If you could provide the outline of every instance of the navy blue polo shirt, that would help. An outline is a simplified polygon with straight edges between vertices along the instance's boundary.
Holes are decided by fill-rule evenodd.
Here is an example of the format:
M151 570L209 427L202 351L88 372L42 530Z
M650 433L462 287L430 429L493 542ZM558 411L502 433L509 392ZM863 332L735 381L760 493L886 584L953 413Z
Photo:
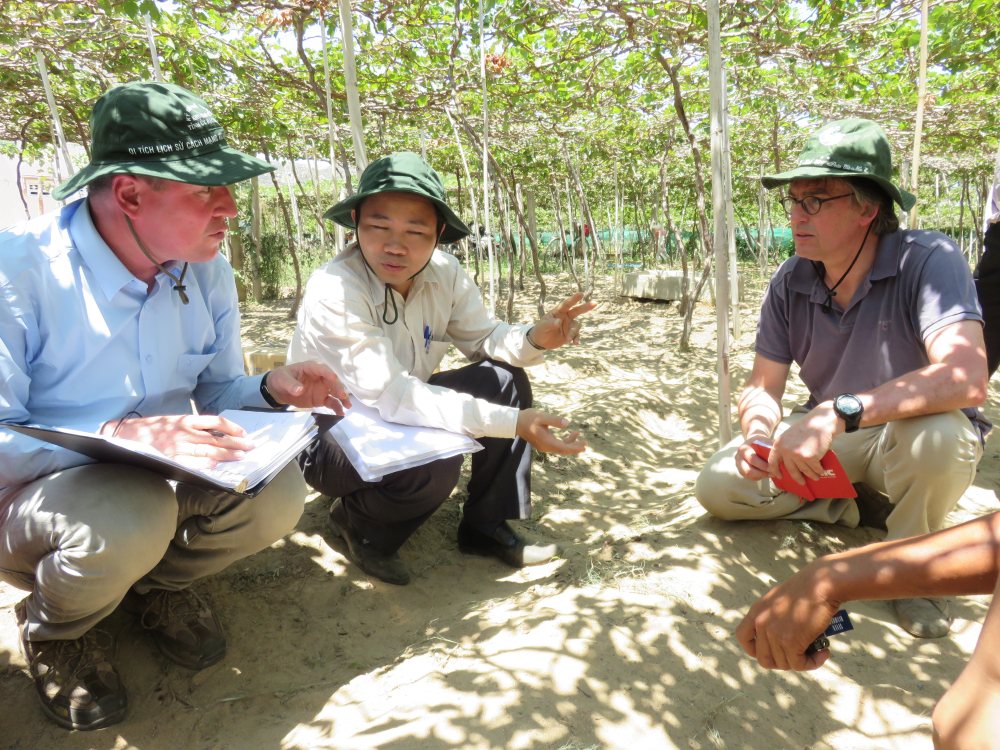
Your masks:
M763 300L755 344L757 354L781 364L798 363L801 378L810 392L807 409L843 393L866 392L888 381L929 364L924 342L928 336L945 326L964 320L983 320L969 266L954 241L941 233L918 230L899 230L881 237L873 266L846 308L824 305L828 293L812 263L795 255L784 262L773 275ZM965 409L971 420L986 431L990 423L975 409Z

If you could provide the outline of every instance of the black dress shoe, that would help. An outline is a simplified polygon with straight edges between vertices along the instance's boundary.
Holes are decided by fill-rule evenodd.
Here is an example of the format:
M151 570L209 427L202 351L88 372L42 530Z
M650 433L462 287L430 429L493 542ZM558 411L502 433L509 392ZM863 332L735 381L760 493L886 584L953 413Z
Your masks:
M396 585L407 585L410 581L410 574L397 553L383 554L373 549L367 539L360 538L349 528L340 498L332 503L329 514L329 526L333 534L344 542L349 558L366 573L388 583Z
M516 568L548 562L558 555L559 549L556 544L541 545L528 543L509 526L506 521L500 524L492 534L487 534L474 528L463 520L458 527L458 546L461 553L496 557L512 567Z

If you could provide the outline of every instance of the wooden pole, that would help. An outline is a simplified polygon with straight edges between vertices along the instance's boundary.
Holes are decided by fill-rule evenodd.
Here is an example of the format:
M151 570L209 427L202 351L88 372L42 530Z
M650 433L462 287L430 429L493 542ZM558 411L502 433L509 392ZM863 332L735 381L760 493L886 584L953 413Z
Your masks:
M719 433L720 446L728 443L732 437L732 430L729 358L729 307L730 299L727 255L729 246L728 238L730 229L727 224L725 162L726 129L720 29L719 0L708 0L709 64L711 127L711 146L713 215L715 226L714 241L716 280L718 403Z
M918 191L921 143L927 84L928 28L929 19L928 14L929 0L922 0L921 9L921 29L920 36L918 94L911 170L910 189L915 196ZM908 224L910 228L917 228L918 209L915 204L910 211Z
M48 78L45 59L42 53L36 49L36 61L46 97L57 141L56 146L62 151L66 166L68 177L73 177L75 173L70 156L62 127L61 121Z
M486 71L486 44L485 40L486 32L484 24L484 5L483 0L479 0L478 15L480 38L480 66L483 120L482 143L483 201L483 222L488 259L489 276L490 280L488 293L487 308L490 314L494 315L496 294L494 276L495 261L491 223L488 142L489 144L488 93Z
M350 0L340 0L339 5L344 58L345 91L347 96L348 110L351 123L352 137L356 167L359 171L363 171L368 163L364 142L362 121L356 71L353 41L353 30Z
M145 14L145 23L147 34L147 39L151 57L154 79L160 83L164 80L161 72L151 19L149 14Z
M738 339L742 333L741 317L739 313L739 290L738 257L736 241L736 228L732 181L731 154L728 123L729 119L728 92L726 69L722 68L722 99L723 125L722 129L723 147L723 174L724 202L726 209L727 245L730 292L730 315L733 337Z
M320 17L320 26L325 86L325 102L326 106L329 155L331 170L331 180L332 204L346 196L338 189L335 127L332 110L332 95L328 43L326 31L326 19L321 10ZM344 246L344 228L334 222L334 243L337 251L342 250ZM349 176L345 174L345 187Z

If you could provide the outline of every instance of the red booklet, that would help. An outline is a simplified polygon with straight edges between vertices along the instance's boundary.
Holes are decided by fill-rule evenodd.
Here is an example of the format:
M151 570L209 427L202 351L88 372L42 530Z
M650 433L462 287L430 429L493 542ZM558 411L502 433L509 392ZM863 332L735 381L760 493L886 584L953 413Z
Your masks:
M825 475L816 480L805 478L805 484L793 481L781 464L781 478L770 477L772 481L779 489L793 493L807 501L813 501L817 499L854 498L858 496L845 470L834 452L830 450L822 457L820 462L825 471ZM758 456L767 461L772 446L760 441L754 441L753 447Z

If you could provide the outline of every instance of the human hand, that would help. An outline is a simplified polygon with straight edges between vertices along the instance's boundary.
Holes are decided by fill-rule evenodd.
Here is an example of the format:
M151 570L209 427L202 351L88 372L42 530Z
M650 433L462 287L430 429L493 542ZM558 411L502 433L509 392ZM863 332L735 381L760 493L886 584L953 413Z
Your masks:
M344 408L350 408L351 404L349 395L337 376L329 367L318 362L301 362L276 368L268 372L266 386L273 398L283 404L306 408L321 406L328 407L340 416L344 416Z
M567 455L582 453L587 447L586 442L580 438L580 434L577 430L570 433L564 438L560 438L551 431L552 427L563 429L569 426L569 421L564 418L531 408L520 410L517 421L516 434L537 449L543 452Z
M1000 678L993 653L985 653L978 647L972 658L960 675L936 705L932 714L933 740L935 750L967 750L973 748L985 750L1000 750Z
M751 435L736 449L735 460L738 472L746 479L756 481L769 477L769 463L759 456L752 446L754 442L762 439L762 437Z
M566 344L579 344L580 323L575 318L594 309L597 305L593 302L589 301L579 304L584 297L582 293L576 293L563 301L539 319L529 331L530 341L539 347L546 349L555 349Z
M807 656L805 652L809 646L829 625L842 603L826 598L822 591L822 561L817 561L769 591L753 604L734 633L744 650L764 668L802 671L819 668L829 657L828 650L821 650Z
M790 478L797 483L804 483L805 477L815 480L821 478L825 472L820 460L830 449L834 436L838 433L839 420L832 408L832 403L826 402L815 407L804 417L794 423L774 440L768 460L768 473L775 477L780 477L782 463Z
M100 434L136 441L153 447L169 457L191 457L202 459L197 463L206 467L213 467L220 462L239 460L245 457L245 452L252 449L254 445L252 441L244 437L245 431L237 424L217 415L171 415L165 416L127 418L106 423L99 429Z

